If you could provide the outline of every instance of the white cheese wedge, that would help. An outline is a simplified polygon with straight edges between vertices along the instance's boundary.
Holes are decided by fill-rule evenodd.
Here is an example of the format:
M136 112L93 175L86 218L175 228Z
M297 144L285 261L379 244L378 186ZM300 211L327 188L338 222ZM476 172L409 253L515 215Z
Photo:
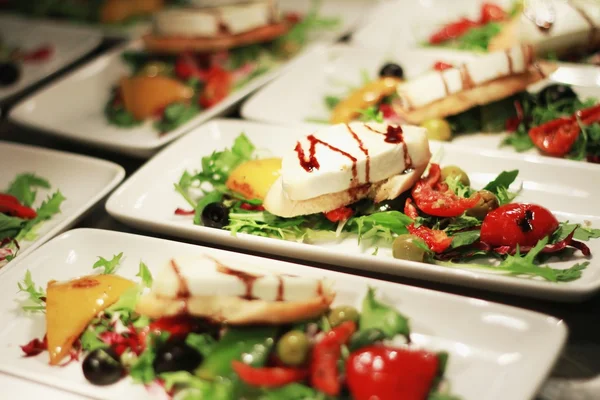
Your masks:
M301 301L310 300L321 296L330 286L330 282L308 277L300 277L288 275L279 275L267 270L248 266L240 267L224 266L214 259L207 256L200 257L179 257L173 259L159 271L155 278L151 291L156 297L174 299L184 297L218 296L231 297L238 297L268 301Z
M405 148L413 163L420 164L423 159L428 157L429 151L425 128L411 126L402 126L402 141L397 143L386 141L387 124L354 122L349 124L338 124L323 129L299 140L294 148L289 149L282 157L281 182L285 193L293 200L306 200L330 193L335 193L368 183L378 182L402 172L410 166L405 163ZM310 171L305 168L306 162L310 163L311 153L311 142L314 151L313 158L319 165Z
M490 53L477 58L462 65L439 72L431 71L426 73L421 76L398 85L397 91L403 108L410 109L421 107L474 86L481 85L493 80L512 75L526 72L532 64L531 49L527 46L516 46L507 50Z
M199 37L210 37L219 34L222 25L231 34L238 34L270 24L277 17L274 7L269 1L253 2L213 7L197 8L193 7L168 9L158 12L155 17L155 33L162 36Z
M587 46L600 39L600 2L587 0L574 0L572 1L551 1L551 5L554 9L554 21L549 30L540 29L535 22L535 10L532 10L531 18L524 14L520 17L518 25L518 40L532 44L538 54L543 54L553 51L561 52L570 49Z

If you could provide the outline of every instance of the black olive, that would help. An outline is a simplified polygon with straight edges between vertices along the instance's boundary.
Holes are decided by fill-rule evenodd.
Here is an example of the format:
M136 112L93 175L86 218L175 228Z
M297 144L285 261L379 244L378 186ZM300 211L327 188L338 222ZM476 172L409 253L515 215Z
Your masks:
M542 105L546 105L557 102L562 100L577 99L577 96L570 86L558 84L554 84L546 87L538 93L538 103Z
M20 78L21 72L19 67L17 63L11 62L0 62L0 86L8 86L14 84Z
M154 371L158 374L166 372L183 371L191 372L199 366L202 361L202 355L193 348L188 345L182 340L177 339L168 341L157 350L153 365Z
M228 208L221 203L215 202L207 205L204 209L202 213L201 218L203 225L208 227L221 229L226 226L229 222L229 212Z
M118 355L110 348L108 349L97 349L88 354L84 359L82 367L85 378L91 383L95 385L102 386L113 384L120 380L124 375L124 368L120 362Z
M392 77L403 78L404 76L403 68L399 65L394 63L386 63L381 69L379 73L380 78L381 77Z

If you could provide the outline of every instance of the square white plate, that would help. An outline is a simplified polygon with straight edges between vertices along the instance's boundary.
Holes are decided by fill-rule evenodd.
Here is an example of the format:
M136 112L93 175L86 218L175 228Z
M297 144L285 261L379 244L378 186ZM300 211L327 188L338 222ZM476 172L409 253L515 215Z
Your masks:
M129 378L109 387L95 387L86 382L79 363L72 363L64 368L48 366L47 352L32 358L22 358L20 346L32 338L44 336L44 315L26 316L20 310L16 294L17 283L29 269L36 284L44 286L51 279L64 280L92 273L92 266L98 256L109 257L120 252L124 252L124 259L118 273L133 280L142 259L154 274L173 256L190 256L206 254L233 265L252 265L276 271L299 275L330 278L334 282L337 293L336 303L359 306L369 285L375 287L386 303L395 305L398 310L410 318L412 338L417 345L433 350L445 350L451 353L447 376L453 392L465 400L528 400L533 396L552 366L563 345L566 335L566 324L549 316L484 301L283 262L159 239L107 231L83 229L67 232L48 243L7 271L0 282L0 346L3 355L0 359L0 371L97 399L149 399L149 393L140 385L133 385ZM23 398L23 393L14 391L9 387L8 398Z
M7 98L72 63L94 49L100 42L102 38L100 34L92 30L78 27L68 26L47 21L32 20L12 15L0 15L0 36L7 46L19 47L25 50L37 48L44 45L51 45L54 49L52 56L48 60L39 62L30 62L22 64L21 77L15 84L0 88L0 100Z
M98 202L120 183L125 175L124 169L120 166L111 162L80 155L1 141L0 142L0 191L5 190L13 179L20 173L34 173L47 179L52 186L51 189L39 189L34 206L38 206L53 192L59 189L66 198L61 207L61 212L40 226L37 239L31 242L25 241L19 243L21 249L17 256L17 260L51 238L74 224L84 213ZM13 264L10 262L4 269L8 268Z
M173 214L177 207L190 208L173 187L185 170L193 171L200 168L201 157L231 146L238 135L243 131L263 154L281 155L284 148L292 148L298 136L308 134L303 128L288 128L234 120L217 120L200 127L156 156L133 175L111 195L106 205L108 213L125 223L151 231L271 254L286 256L365 270L376 271L523 295L547 298L557 301L576 300L592 295L600 286L600 262L594 258L579 280L558 284L532 279L526 279L470 270L464 270L394 259L389 248L380 245L377 255L373 255L375 248L364 242L358 247L356 238L313 245L242 234L233 237L228 231L194 225L191 217L177 216ZM484 151L448 144L443 146L442 165L458 165L468 173L475 187L482 187L503 170L520 169L519 179L524 185L517 201L541 204L553 211L559 219L574 222L589 220L595 227L600 227L600 219L597 201L600 195L600 186L588 184L597 180L598 171L595 166L534 156L518 157L506 152ZM600 257L600 239L588 243L595 257ZM440 143L431 142L432 152L436 153L441 147ZM555 265L573 265L575 261Z
M46 133L119 152L141 157L149 157L161 147L186 133L194 127L210 119L225 113L246 96L272 79L292 62L283 64L258 77L230 95L218 104L202 112L186 123L174 130L162 135L157 132L149 121L137 127L124 129L109 124L104 115L104 108L114 86L122 76L128 74L130 70L121 57L123 50L142 47L141 42L136 41L113 50L95 59L16 105L10 111L9 117L19 123L40 129ZM340 1L330 0L323 3L321 16L340 16L342 23L337 28L330 31L313 35L313 41L331 41L351 28L359 20L361 5L366 7L367 1L353 1L348 3L354 7L344 7L342 13L336 13L336 5L340 7ZM305 9L308 2L304 1L291 9Z

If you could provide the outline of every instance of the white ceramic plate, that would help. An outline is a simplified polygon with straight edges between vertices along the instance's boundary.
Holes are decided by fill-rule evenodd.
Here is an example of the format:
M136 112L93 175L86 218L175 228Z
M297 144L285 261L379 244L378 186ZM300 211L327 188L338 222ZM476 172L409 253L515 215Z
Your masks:
M41 225L36 240L30 242L26 241L20 242L21 249L18 254L18 259L54 236L71 226L89 209L105 196L121 182L125 175L124 168L114 163L85 156L0 141L0 191L6 189L10 183L19 173L34 173L47 179L52 184L52 189L39 189L34 207L39 206L49 194L59 189L66 198L61 207L61 212ZM2 269L8 268L12 265L11 261L8 266Z
M99 57L18 104L10 112L10 118L19 123L37 128L47 133L92 145L140 157L149 157L161 147L187 132L194 127L214 117L225 113L246 96L275 77L284 68L286 64L258 77L230 95L215 106L200 113L193 119L167 134L160 135L152 126L151 120L135 128L120 128L109 124L104 115L104 107L114 86L122 76L129 73L129 68L121 59L122 51L131 48L141 48L141 43L133 42ZM359 4L365 5L365 2L351 2L355 7L346 7L341 15L336 14L334 4L340 5L339 1L324 2L322 12L324 16L339 16L343 22L339 27L324 35L314 35L313 40L331 41L350 28L359 19ZM301 2L296 9L302 10L307 2Z
M94 49L101 42L101 35L93 30L64 25L46 21L32 20L16 16L0 15L0 36L7 46L19 47L25 50L31 50L47 44L53 46L54 50L52 57L45 61L37 62L30 62L22 64L21 77L15 84L0 89L0 100L7 98L72 63Z
M600 286L600 263L595 258L579 280L560 284L473 271L462 270L394 259L389 248L380 245L377 256L373 255L375 249L364 242L359 247L355 238L318 245L312 245L241 234L235 237L227 231L193 225L192 218L173 215L176 207L189 208L188 204L172 189L185 169L192 171L199 169L201 157L231 146L238 135L243 131L263 154L279 155L284 149L293 147L297 136L307 134L306 130L299 128L288 128L234 120L218 120L200 127L153 158L116 190L106 203L108 212L121 221L147 230L261 252L339 265L359 269L376 271L523 295L550 298L555 301L580 299L594 293ZM444 145L441 165L458 165L468 173L474 186L482 187L503 170L519 169L524 188L519 197L519 201L541 204L553 211L559 219L577 222L588 220L600 228L597 200L600 195L600 187L588 184L596 180L597 168L586 164L529 156L525 158L502 152L476 150L454 145ZM600 257L600 240L588 243L596 257ZM433 142L431 146L434 153L442 146ZM573 265L574 261L555 265Z
M26 270L30 270L35 283L42 285L52 279L63 280L92 273L92 266L99 256L109 257L120 252L124 252L124 260L117 273L134 280L140 259L144 261L154 273L173 256L189 256L207 254L233 264L258 265L262 268L305 276L327 277L334 281L337 294L336 303L359 306L368 286L376 287L383 300L393 305L410 318L415 344L434 350L447 350L451 355L447 374L453 392L465 400L527 400L531 398L549 371L561 349L566 336L565 324L553 318L532 312L478 300L303 266L299 265L158 239L115 232L85 229L70 231L56 238L20 262L4 274L0 283L0 347L4 350L0 361L0 371L97 399L146 399L150 394L140 385L134 386L127 378L114 386L94 387L86 382L78 362L63 368L48 366L47 352L32 358L22 358L19 346L31 339L44 335L44 315L30 316L22 314L15 299L15 291ZM23 398L24 393L14 391L8 386L9 394L7 398Z

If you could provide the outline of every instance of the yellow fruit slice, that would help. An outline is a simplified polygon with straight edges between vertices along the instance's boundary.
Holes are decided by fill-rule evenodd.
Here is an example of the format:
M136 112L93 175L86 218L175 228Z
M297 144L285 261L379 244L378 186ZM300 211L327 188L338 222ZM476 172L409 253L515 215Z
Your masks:
M280 175L281 163L281 158L268 158L248 161L241 164L231 172L227 181L226 185L229 189L242 195L248 199L258 199L263 200L271 186Z
M136 285L133 281L114 275L94 275L79 278L66 282L60 282L52 281L48 283L46 299L46 321L48 350L50 354L50 365L57 365L71 349L73 344L79 337L96 315L117 301L124 291Z
M121 79L120 84L121 93L126 110L132 113L137 120L143 120L151 116L157 111L175 102L188 101L193 95L193 89L174 79L164 76L143 76L125 77Z
M133 16L135 3L129 0L106 0L102 6L100 10L100 22L105 23L114 23L121 22Z

